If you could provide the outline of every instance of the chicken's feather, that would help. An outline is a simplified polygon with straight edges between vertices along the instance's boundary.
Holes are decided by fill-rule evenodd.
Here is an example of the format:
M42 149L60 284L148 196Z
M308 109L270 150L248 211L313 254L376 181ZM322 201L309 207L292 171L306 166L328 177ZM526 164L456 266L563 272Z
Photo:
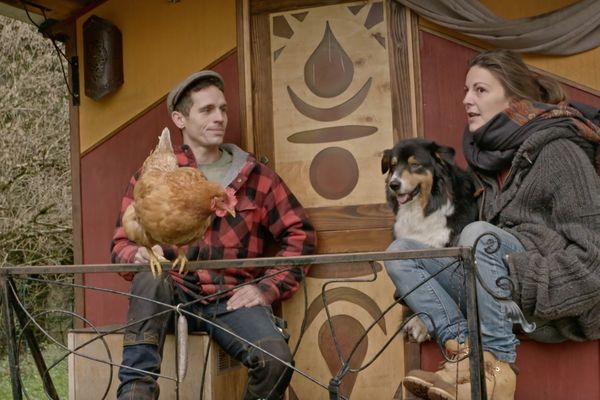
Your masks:
M232 212L236 200L219 184L208 181L199 169L188 167L179 167L171 145L168 128L165 128L160 136L158 145L144 162L139 179L134 188L134 202L128 207L123 216L123 224L128 238L138 244L149 248L156 244L182 246L200 240L209 226L216 211L215 205L218 200L219 207Z

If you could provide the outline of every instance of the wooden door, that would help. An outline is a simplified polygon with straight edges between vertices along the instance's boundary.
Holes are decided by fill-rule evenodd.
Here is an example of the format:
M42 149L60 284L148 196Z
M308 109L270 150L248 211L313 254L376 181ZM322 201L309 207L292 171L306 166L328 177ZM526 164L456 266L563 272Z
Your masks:
M261 161L266 163L280 175L307 209L318 232L318 253L340 253L384 250L392 240L393 213L385 203L384 180L380 165L382 151L402 137L420 136L421 130L417 110L418 98L412 35L416 25L406 10L394 1L287 1L239 0L238 5L238 39L244 98L246 142ZM404 374L404 343L394 336L401 320L402 309L397 305L379 321L382 313L393 301L394 288L380 263L370 264L325 265L313 267L305 281L306 299L302 290L282 305L282 314L288 320L292 348L302 336L295 365L326 386L341 368L338 351L346 358L355 346L356 352L349 364L353 367L365 366L389 340L391 344L369 367L357 374L346 374L341 383L341 394L358 398L394 398ZM327 390L295 373L289 393L291 399L327 399ZM348 282L349 279L370 280L375 269L377 276L373 282ZM343 282L323 286L334 278ZM378 321L367 335L366 330L374 321ZM305 331L300 333L304 321Z

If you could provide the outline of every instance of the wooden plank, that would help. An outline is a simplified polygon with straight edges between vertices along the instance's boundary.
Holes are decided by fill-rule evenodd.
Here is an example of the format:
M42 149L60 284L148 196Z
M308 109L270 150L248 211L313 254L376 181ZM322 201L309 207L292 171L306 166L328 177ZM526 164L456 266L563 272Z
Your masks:
M356 17L360 21L356 35L338 19L345 15L341 9L323 10L327 7L344 3L339 1L273 1L248 0L250 9L251 61L251 80L254 124L255 154L269 157L271 167L276 169L307 208L311 221L318 231L318 253L325 254L377 251L385 250L392 240L393 213L385 203L384 179L379 170L381 151L391 145L405 131L411 137L419 132L418 122L411 117L418 101L415 81L410 81L409 59L395 66L403 73L398 82L390 83L400 71L388 70L393 64L385 58L407 57L412 48L407 49L404 41L397 52L393 47L388 24L363 26L373 3L368 1ZM353 121L351 125L375 124L387 135L370 141L367 147L356 138L340 140L330 146L342 147L358 160L361 155L367 159L368 168L359 168L360 179L369 180L369 190L362 190L360 200L329 199L323 204L313 201L316 195L305 188L311 182L305 162L312 162L316 153L324 150L325 142L281 142L292 134L311 132L343 124L341 120L328 120L321 126L308 118L306 122L292 121L298 108L282 110L284 99L289 102L288 93L273 91L275 77L280 88L292 87L299 96L314 108L321 110L332 109L348 100L357 88L353 84L347 92L332 97L318 96L303 90L303 76L282 76L275 67L288 71L305 64L323 36L324 23L306 20L297 21L286 14L289 10L313 8L313 16L328 12L336 17L330 25L335 38L353 61L357 84L364 82L364 76L373 77L372 88L379 96L376 104L381 105L385 96L386 113L357 110L372 118L368 121ZM391 398L400 390L404 367L403 358L404 342L394 336L405 309L397 305L369 334L362 346L361 362L368 361L387 340L393 341L373 365L359 374L349 374L342 382L342 393L358 398ZM375 318L363 308L383 310L393 302L394 287L379 262L377 266L377 281L372 283L342 283L334 285L344 300L332 305L333 323L337 325L347 352ZM329 354L331 335L323 312L313 312L296 357L296 365L325 384L337 372L336 357ZM350 263L314 265L306 280L309 304L318 305L323 284L331 279L369 279L371 268L368 262ZM299 294L282 303L282 316L288 320L292 347L299 340L305 297ZM290 399L327 398L327 392L295 373L288 395ZM353 56L364 28L378 41L373 44L384 55L372 66L373 56ZM269 38L271 13L284 13L294 36L289 38L284 35ZM301 37L313 46L295 54L296 64L290 61L291 43ZM402 10L401 6L384 0L384 19L390 17L389 9ZM406 15L398 12L397 30L406 29ZM313 33L301 30L311 22L320 36L315 39ZM285 119L278 122L273 118L274 106ZM379 124L380 119L387 121L385 127ZM277 54L277 64L271 59ZM374 97L365 104L373 104ZM290 186L295 181L301 185ZM390 89L396 85L395 93Z
M393 101L391 96L387 26L382 1L359 6L350 13L346 4L309 8L301 18L291 10L271 15L271 80L275 162L274 167L306 207L323 207L381 203L385 201L383 186L384 179L380 171L381 150L393 146Z
M307 208L311 223L319 231L343 230L382 228L390 228L394 222L394 216L392 211L387 204L371 204L369 205L349 206L314 208Z
M355 2L355 0L319 0L321 1L313 0L280 0L276 1L268 0L251 0L250 5L250 11L252 15L264 13L268 13L306 8L330 5L341 4L347 2Z
M94 2L94 0L38 0L27 2L32 4L24 4L25 2L21 0L3 0L2 2L19 9L27 9L28 12L34 14L44 15L48 18L59 20L63 20L79 13L79 11L88 5Z
M161 399L173 400L177 398L186 399L202 398L207 400L238 399L243 395L247 378L247 370L242 364L230 358L214 341L210 343L210 349L204 386L201 397L201 380L206 353L209 343L208 335L201 333L193 333L188 336L188 367L186 377L179 387L179 395L177 397L175 381L163 378L157 379L161 389ZM92 392L98 399L107 391L105 399L116 399L116 392L119 382L117 378L118 367L109 365L78 356L70 355L69 360L69 391L71 400L82 400L90 398ZM96 340L75 351L81 354L118 364L122 361L122 333L112 333L103 337L108 349L101 340ZM175 377L175 343L173 335L167 335L163 356L161 374L168 377ZM96 332L79 332L68 333L69 348L74 349L96 337ZM110 374L112 367L112 381Z
M359 230L336 231L318 232L318 253L324 254L335 253L364 252L365 251L384 251L392 241L392 232L391 228L386 228Z
M74 106L71 98L69 105L70 158L71 174L71 194L72 202L71 206L72 224L73 264L83 264L83 233L82 210L81 173L80 135L79 122L79 106ZM77 38L75 21L68 24L69 39L65 44L65 54L70 59L77 54ZM74 288L74 306L75 312L79 315L84 315L85 311L84 291L80 288ZM79 274L74 275L74 283L78 285L83 285L84 281L83 275ZM74 328L83 327L83 321L77 317L74 321ZM73 82L73 69L69 67L68 72L69 82Z
M251 25L251 35L252 83L253 101L254 109L253 116L254 130L253 134L256 154L259 160L274 167L275 161L273 143L273 130L272 111L271 107L272 101L271 76L270 59L270 38L269 19L268 15L258 15L252 16Z
M237 36L238 64L240 103L241 135L241 146L248 151L254 152L254 138L253 115L252 110L253 108L251 84L252 80L251 69L250 18L249 17L249 0L236 0L237 22Z
M409 60L412 55L412 45L407 26L406 11L403 6L394 1L386 1L388 17L388 32L390 72L392 100L394 141L398 141L399 139L417 136L419 133L413 125L413 121L414 87L411 83L411 65Z
M358 346L349 365L354 368L365 365L374 359L373 364L357 374L349 373L341 381L340 394L349 398L364 399L391 399L400 386L404 371L402 362L404 347L402 338L395 335L401 320L404 307L397 305L393 307L381 318L393 301L392 295L394 288L386 273L378 273L376 280L368 282L357 282L356 279L370 280L372 275L368 273L358 277L352 277L353 281L338 282L333 285L323 286L330 280L309 276L304 283L306 290L302 289L290 299L283 302L283 316L288 322L288 331L290 335L290 345L293 349L298 342L301 334L301 327L305 328L295 359L296 366L325 385L339 372L340 364L334 349L330 324L334 326L337 342L343 356L347 357L353 347ZM329 399L327 391L308 381L298 374L294 374L289 391L293 394L292 399ZM325 289L325 298L331 318L328 320L322 295ZM377 352L389 341L389 346L375 358ZM328 267L335 276L338 266L332 265ZM305 301L309 306L305 313Z
M407 31L410 36L411 52L409 55L409 59L411 63L411 74L410 74L413 90L412 109L411 114L413 117L413 127L416 127L416 132L418 137L424 137L423 97L422 93L421 66L420 47L419 20L417 15L407 8L403 8L407 19Z

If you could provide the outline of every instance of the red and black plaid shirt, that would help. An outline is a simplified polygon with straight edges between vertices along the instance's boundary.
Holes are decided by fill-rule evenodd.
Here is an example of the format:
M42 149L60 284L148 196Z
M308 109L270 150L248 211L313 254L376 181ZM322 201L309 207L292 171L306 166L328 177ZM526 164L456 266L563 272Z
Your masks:
M316 246L316 234L302 206L286 185L276 173L259 162L252 156L235 148L234 153L243 154L247 157L236 178L228 186L234 189L237 196L236 217L214 218L206 232L203 240L186 248L186 254L189 260L211 260L262 257L265 250L266 242L272 237L279 247L278 256L294 256L312 254ZM198 288L194 291L203 295L208 295L229 289L263 275L268 276L257 283L269 302L289 298L298 288L303 275L297 268L281 272L269 277L268 275L287 269L287 267L277 267L269 269L256 268L213 270L195 270ZM111 246L112 263L132 263L139 246L128 239L122 226L122 215L133 199L133 189L139 177L140 170L131 179L122 201L120 213ZM180 166L196 167L196 161L190 148L185 145L175 151ZM183 276L171 270L171 276L183 290L189 293L189 282L183 282ZM177 256L174 248L163 247L166 258L173 259ZM131 280L134 273L122 273L125 279Z

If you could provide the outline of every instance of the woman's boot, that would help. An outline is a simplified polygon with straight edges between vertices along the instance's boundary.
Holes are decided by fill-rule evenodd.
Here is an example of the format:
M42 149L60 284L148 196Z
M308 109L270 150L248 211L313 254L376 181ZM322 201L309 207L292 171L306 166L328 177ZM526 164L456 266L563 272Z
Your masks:
M516 387L516 374L512 367L507 363L497 360L495 356L491 353L486 351L483 355L484 359L486 386L486 391L488 400L513 400ZM441 380L437 380L430 388L427 395L430 400L471 400L471 389L470 378L466 381L460 382L449 382Z
M403 380L403 384L406 389L413 394L421 398L428 399L428 391L436 384L445 384L443 383L453 384L456 382L468 382L470 378L469 360L468 358L469 348L467 344L460 344L455 340L451 339L444 343L448 358L452 361L445 361L437 372L432 372L421 370L413 370L408 373Z

